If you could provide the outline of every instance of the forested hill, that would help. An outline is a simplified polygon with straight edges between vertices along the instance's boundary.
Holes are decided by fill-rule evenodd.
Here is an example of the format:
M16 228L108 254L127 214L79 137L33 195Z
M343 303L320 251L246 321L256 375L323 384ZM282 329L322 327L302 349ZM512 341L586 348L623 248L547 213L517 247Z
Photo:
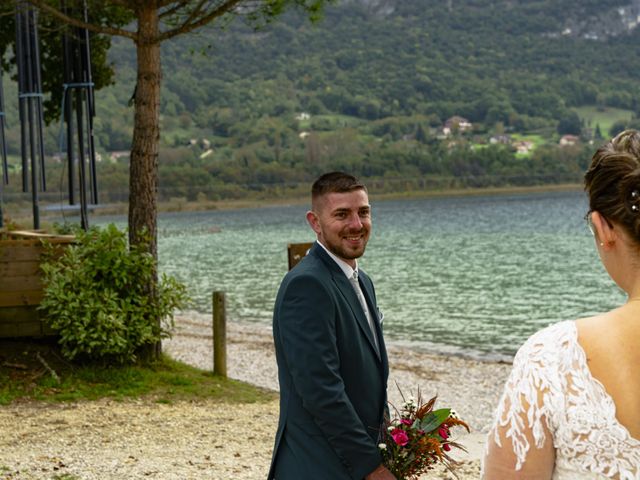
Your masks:
M362 176L385 181L388 189L536 184L579 181L596 142L625 126L640 126L640 0L339 0L327 7L323 20L314 24L292 11L256 32L239 19L166 42L163 47L162 144L160 155L160 194L166 198L228 198L256 191L280 194L328 169L345 169ZM135 87L135 52L129 41L115 39L109 55L116 68L115 85L96 92L98 112L94 130L100 152L126 151L130 146L132 109L128 105ZM116 163L101 162L99 176L103 198L126 198L127 156L120 156ZM462 128L458 121L447 134L443 126L450 117L467 119L472 127ZM9 132L10 148L20 145L16 128ZM57 149L57 135L49 135L50 151ZM561 146L562 135L570 133L575 137Z
M593 147L588 140L606 135L620 112L631 125L640 105L640 0L341 0L327 7L323 20L313 25L292 11L256 33L236 19L224 28L219 26L163 44L162 144L160 163L161 191L167 196L216 198L239 195L244 191L306 182L319 172L335 168L346 169L367 177L404 179L401 188L411 188L415 180L425 178L439 186L475 186L579 181ZM109 56L116 65L116 85L97 95L102 114L95 127L98 140L104 150L122 150L128 148L129 124L121 121L134 86L134 53L129 42L116 41ZM451 116L465 117L474 127L455 138L442 138L442 125ZM570 149L557 146L561 133L574 133L582 139ZM610 122L602 126L583 117L584 111L601 112ZM118 175L102 176L102 183L115 185ZM506 135L510 137L494 145L489 139Z
M236 23L221 32L211 30L167 44L164 49L165 110L172 113L191 112L208 116L212 108L229 107L248 116L279 116L286 112L340 113L370 120L399 115L434 114L441 121L455 114L490 125L499 121L526 129L535 118L560 119L569 107L597 104L636 110L640 96L640 28L636 28L640 13L640 1L620 0L448 0L343 0L336 6L328 6L324 20L315 25L290 14L257 34ZM119 64L127 55L124 48L115 48L112 57Z

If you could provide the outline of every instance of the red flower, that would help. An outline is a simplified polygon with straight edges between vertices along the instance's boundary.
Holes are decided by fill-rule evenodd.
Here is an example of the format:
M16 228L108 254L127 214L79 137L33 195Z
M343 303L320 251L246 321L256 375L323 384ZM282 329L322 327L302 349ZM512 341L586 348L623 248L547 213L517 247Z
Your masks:
M382 441L379 445L384 464L398 479L409 480L417 480L420 476L433 468L436 464L441 463L450 470L453 468L453 461L447 454L455 448L463 448L458 444L449 440L452 426L462 426L469 430L467 424L450 414L451 410L446 408L434 410L435 397L426 402L422 401L419 390L417 399L406 402L401 410L397 410L396 418L386 420Z
M391 435L396 444L400 445L401 446L405 446L409 441L408 435L407 434L404 430L397 428L391 431Z

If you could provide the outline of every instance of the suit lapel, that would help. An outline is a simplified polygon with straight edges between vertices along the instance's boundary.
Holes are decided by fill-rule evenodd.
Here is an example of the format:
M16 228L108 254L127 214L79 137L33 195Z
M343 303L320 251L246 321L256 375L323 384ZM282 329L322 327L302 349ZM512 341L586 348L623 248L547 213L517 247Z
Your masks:
M333 279L339 290L347 301L362 332L380 360L380 355L373 338L373 334L356 293L353 287L342 271L337 276L334 272ZM370 311L373 313L371 309L371 302L367 300Z
M321 246L316 243L311 249L309 254L319 257L327 266L331 273L333 281L337 288L348 303L357 322L363 334L376 354L379 361L381 361L380 351L376 346L371 328L358 299L355 291L349 280L339 266L327 254ZM362 289L370 311L373 316L377 316L377 308L372 307L372 295L367 286ZM379 328L376 324L377 335L380 343L381 336L379 332ZM378 323L376 318L373 323ZM364 282L360 282L361 288Z
M364 271L360 270L359 275L359 282L369 309L370 314L372 315L372 319L378 341L378 347L377 351L379 360L384 353L385 348L382 334L380 314L375 299L372 283Z

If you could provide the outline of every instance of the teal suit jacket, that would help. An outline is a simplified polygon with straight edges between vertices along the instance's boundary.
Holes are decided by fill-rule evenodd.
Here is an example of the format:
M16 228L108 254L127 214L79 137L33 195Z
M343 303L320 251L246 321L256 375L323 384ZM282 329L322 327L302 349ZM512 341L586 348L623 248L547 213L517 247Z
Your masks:
M379 348L375 346L371 330L355 292L345 274L317 242L305 258L285 276L276 298L273 322L273 331L280 386L280 415L269 479L284 480L361 480L382 462L378 446L379 431L386 411L388 363L373 284L364 272L359 272L360 284L376 323Z

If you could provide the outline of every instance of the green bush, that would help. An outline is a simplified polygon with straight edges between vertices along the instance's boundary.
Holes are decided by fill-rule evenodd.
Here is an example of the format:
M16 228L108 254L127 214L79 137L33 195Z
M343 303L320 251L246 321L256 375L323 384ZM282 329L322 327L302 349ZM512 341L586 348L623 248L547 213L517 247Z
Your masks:
M86 232L80 230L76 232L77 243L66 248L62 254L51 245L41 267L43 273L44 297L39 308L45 315L45 319L60 335L59 341L63 355L69 359L99 360L108 363L123 363L134 362L141 347L154 344L169 336L173 323L174 309L183 307L187 300L186 287L173 278L163 275L159 278L153 295L153 283L155 264L153 257L138 247L129 248L125 232L119 230L112 224L102 229L95 227Z

